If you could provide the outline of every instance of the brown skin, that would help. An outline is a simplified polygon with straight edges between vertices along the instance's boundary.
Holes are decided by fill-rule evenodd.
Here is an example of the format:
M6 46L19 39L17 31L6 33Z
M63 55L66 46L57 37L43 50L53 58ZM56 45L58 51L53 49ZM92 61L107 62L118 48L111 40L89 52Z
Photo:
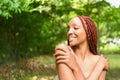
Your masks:
M89 46L87 40L85 31L81 22L79 18L77 17L73 18L69 23L68 26L69 28L67 36L68 36L69 46L62 44L57 45L55 49L55 54L54 54L56 61L57 68L58 74L60 80L105 80L106 71L103 71L104 68L108 68L106 59L105 58L98 55L94 55L94 54L90 52Z

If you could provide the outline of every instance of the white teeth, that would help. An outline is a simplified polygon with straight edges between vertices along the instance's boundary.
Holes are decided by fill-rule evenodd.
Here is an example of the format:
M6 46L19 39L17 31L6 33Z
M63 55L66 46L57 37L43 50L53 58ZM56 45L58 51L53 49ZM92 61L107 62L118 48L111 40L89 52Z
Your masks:
M69 41L75 40L76 38L75 37L71 37L70 39L69 37Z

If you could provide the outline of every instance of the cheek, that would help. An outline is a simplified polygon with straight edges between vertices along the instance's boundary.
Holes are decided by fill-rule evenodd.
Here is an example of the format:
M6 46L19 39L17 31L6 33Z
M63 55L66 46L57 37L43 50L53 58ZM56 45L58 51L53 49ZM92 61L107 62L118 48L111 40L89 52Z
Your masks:
M79 39L86 39L86 32L84 31L79 31L77 32Z

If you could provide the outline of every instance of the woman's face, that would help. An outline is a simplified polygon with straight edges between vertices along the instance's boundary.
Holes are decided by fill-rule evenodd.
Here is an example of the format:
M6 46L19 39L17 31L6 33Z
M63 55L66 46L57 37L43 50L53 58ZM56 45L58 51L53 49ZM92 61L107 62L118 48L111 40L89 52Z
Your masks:
M77 46L85 42L86 41L87 41L86 37L86 33L80 20L78 17L76 17L71 20L70 21L68 24L68 33L67 33L69 45L72 47L75 46Z

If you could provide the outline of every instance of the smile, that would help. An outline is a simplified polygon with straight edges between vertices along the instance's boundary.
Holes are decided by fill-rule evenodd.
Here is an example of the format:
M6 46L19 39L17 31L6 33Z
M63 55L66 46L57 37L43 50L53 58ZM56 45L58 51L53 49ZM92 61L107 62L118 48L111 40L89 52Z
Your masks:
M69 40L70 42L76 39L76 37L69 37Z

